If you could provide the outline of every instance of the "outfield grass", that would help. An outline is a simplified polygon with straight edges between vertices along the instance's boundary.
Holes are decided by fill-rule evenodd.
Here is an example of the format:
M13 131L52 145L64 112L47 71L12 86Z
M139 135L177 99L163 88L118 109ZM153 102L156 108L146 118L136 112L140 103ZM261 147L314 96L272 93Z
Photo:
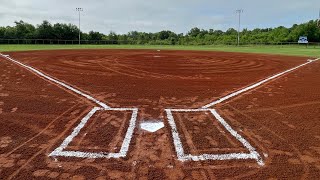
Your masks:
M13 51L20 51L39 50L43 50L66 49L156 49L179 50L198 50L215 51L238 52L254 53L275 54L284 55L301 56L316 57L320 57L320 48L310 47L307 48L303 46L248 46L244 47L228 46L181 46L177 45L177 46L143 45L0 45L0 52Z

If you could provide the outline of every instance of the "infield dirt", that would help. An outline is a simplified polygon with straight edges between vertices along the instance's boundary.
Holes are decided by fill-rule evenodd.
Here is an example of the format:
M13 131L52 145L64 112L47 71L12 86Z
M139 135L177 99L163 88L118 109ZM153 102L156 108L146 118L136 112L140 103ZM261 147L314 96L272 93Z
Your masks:
M244 179L252 178L317 179L320 175L320 62L315 62L271 81L261 86L214 107L235 130L254 146L266 165L260 167L255 160L199 161L190 161L182 162L177 159L171 132L164 109L186 109L199 108L223 96L278 73L305 63L308 58L298 57L237 53L185 51L123 50L55 50L48 51L12 52L8 54L15 59L90 95L113 108L139 108L137 122L127 156L119 159L89 159L69 157L51 157L47 156L70 134L80 121L96 104L39 76L0 56L0 177L16 179L48 178L67 179L217 179L225 178ZM186 153L197 154L210 153L247 152L245 148L229 134L225 130L212 115L205 112L187 113L174 112L173 115ZM100 112L95 114L68 147L68 150L76 150L90 152L115 152L119 150L129 123L131 112ZM166 126L153 134L141 129L139 124L146 121L162 121Z

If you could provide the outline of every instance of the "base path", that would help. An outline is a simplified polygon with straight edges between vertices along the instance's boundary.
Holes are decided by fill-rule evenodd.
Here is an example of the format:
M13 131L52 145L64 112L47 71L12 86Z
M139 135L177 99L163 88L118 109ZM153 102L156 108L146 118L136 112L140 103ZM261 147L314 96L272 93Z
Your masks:
M8 53L9 57L0 57L1 75L3 80L0 85L0 121L2 129L0 135L0 177L15 179L36 178L49 178L128 179L182 179L188 177L196 179L246 178L311 178L319 177L319 153L320 135L318 129L320 93L316 90L319 86L319 62L297 57L237 53L186 51L120 50L60 50L58 51L39 51ZM143 128L145 124L164 124L150 133Z

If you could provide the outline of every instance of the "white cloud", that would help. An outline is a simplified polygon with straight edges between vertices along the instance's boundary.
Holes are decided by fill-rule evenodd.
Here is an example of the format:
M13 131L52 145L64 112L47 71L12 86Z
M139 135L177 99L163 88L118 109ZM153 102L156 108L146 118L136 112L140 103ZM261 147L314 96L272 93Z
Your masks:
M13 25L14 20L22 20L34 24L39 24L44 20L48 20L53 23L60 22L78 24L78 17L75 8L80 7L84 8L82 15L82 30L87 31L93 30L106 33L113 31L120 33L125 33L129 31L134 30L149 32L154 32L162 30L172 30L179 33L184 33L194 26L207 29L212 28L225 30L231 27L236 27L237 21L235 9L240 8L244 9L242 21L243 26L248 28L277 26L282 25L289 26L295 23L301 23L317 17L317 12L320 5L320 0L308 0L304 1L298 0L270 0L266 1L254 0L186 0L107 0L54 0L0 0L0 26Z

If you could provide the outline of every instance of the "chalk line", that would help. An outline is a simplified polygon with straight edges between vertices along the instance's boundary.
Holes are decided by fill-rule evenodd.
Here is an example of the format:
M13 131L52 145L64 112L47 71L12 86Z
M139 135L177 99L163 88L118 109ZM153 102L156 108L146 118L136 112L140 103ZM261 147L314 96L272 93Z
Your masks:
M209 108L215 105L223 102L227 100L240 94L255 88L271 80L288 73L304 66L314 62L320 60L320 58L313 60L307 60L309 61L305 63L290 69L272 76L259 82L247 87L240 90L232 93L217 100L213 102L202 107L200 108L206 109L204 108Z
M112 108L89 95L82 92L70 86L51 77L41 72L30 66L24 64L12 58L8 55L4 55L0 53L0 57L1 56L29 70L30 71L35 73L44 78L76 93L94 102L103 108L98 107L94 107L81 121L78 126L74 128L72 133L62 142L63 143L48 155L51 156L59 156L69 157L92 158L116 158L125 157L127 154L136 124L137 115L138 111L138 108ZM90 119L97 111L131 111L133 112L130 120L128 128L119 152L117 153L108 153L104 152L98 153L83 152L77 151L66 151L64 150L80 132L81 130Z
M243 159L251 159L256 160L256 162L261 166L265 165L260 155L259 154L252 145L239 134L220 116L215 109L167 109L164 111L166 111L173 139L175 149L177 154L178 160L182 161L193 160L191 161L210 160L227 160L238 159L236 160ZM199 155L185 154L181 139L180 139L179 135L174 118L172 114L172 110L174 112L201 112L210 111L211 113L225 129L243 145L249 152L250 153L238 153L218 154L203 154Z
M256 159L257 163L262 166L264 163L261 157L257 152L253 146L239 134L221 117L215 109L210 109L211 112L215 117L227 130L233 136L239 141L243 144L243 146L247 148L249 151L253 159Z
M96 99L91 96L80 91L64 83L53 78L48 76L32 67L24 64L12 58L7 55L0 53L1 56L23 67L35 73L44 78L61 86L67 89L72 91L77 94L82 96L94 102L99 105L105 109L110 109L110 107L104 103Z
M134 130L135 129L138 110L137 108L116 108L104 109L97 107L95 107L84 117L78 125L78 126L74 128L73 132L63 141L61 145L48 155L54 157L59 156L68 157L89 158L119 158L124 157L126 156L129 149L130 142L131 142ZM129 123L129 127L128 128L119 152L117 153L100 152L100 153L83 152L79 151L66 151L65 149L80 132L83 127L87 124L90 119L97 111L131 111L133 112Z
M49 156L54 156L59 154L59 152L62 152L70 143L73 139L75 137L79 134L80 131L88 121L100 108L96 107L95 107L84 117L78 125L78 126L74 128L73 132L65 139L61 145L52 152Z
M181 140L179 136L179 135L174 119L170 109L165 109L165 111L166 111L169 124L171 127L171 131L174 143L174 144L178 159L181 161L184 161L185 159L185 155Z

